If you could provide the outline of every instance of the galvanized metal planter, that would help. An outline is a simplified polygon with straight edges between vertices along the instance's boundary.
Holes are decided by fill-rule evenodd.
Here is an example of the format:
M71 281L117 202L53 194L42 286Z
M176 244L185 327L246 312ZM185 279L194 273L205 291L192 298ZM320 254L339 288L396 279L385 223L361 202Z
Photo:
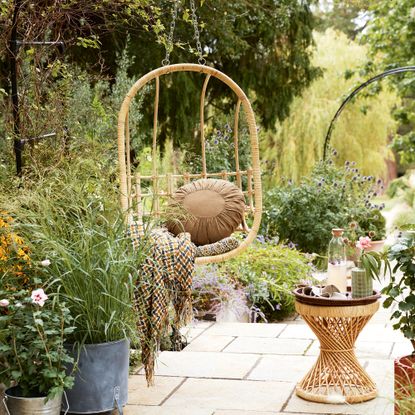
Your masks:
M62 394L53 399L49 400L45 403L46 397L29 397L29 398L18 396L18 387L13 387L5 390L5 397L3 401L4 406L8 415L60 415L62 403Z
M122 407L127 404L128 396L129 352L130 340L124 339L123 340L98 344L89 344L82 346L78 353L78 348L73 346L68 347L78 364L78 368L75 374L75 380L74 387L70 390L66 391L71 414L87 414L107 412L118 408L119 414L122 414ZM72 367L68 367L68 371L72 371Z

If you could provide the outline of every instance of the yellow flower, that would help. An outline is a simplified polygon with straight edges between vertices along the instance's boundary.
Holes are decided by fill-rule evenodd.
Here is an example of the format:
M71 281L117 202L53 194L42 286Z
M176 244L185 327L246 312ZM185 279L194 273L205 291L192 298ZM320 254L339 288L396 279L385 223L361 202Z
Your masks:
M24 242L22 238L16 234L14 233L10 234L12 235L13 241L17 244L23 245Z

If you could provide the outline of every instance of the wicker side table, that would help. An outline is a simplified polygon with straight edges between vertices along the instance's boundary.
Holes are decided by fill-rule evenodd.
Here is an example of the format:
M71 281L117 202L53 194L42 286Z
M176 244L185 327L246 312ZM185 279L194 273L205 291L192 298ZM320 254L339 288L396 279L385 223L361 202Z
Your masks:
M375 398L377 394L376 386L358 361L354 351L354 344L360 332L380 306L378 300L366 305L344 306L318 306L300 303L296 300L296 309L316 335L320 343L320 354L314 366L296 387L296 394L306 400L323 403L339 403L343 400L349 403L363 402Z

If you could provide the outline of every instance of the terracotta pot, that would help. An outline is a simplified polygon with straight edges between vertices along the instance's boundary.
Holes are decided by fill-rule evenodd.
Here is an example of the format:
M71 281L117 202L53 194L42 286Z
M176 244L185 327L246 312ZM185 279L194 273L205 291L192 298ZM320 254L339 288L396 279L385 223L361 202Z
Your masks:
M395 415L409 414L415 413L411 411L415 409L415 403L409 403L415 399L415 354L405 356L395 360L394 364L395 382L394 386L395 392ZM414 406L410 408L407 407L408 404ZM402 404L398 404L400 400Z
M381 240L377 241L372 241L371 243L371 247L367 249L365 250L369 252L371 251L374 252L378 252L382 251L385 241L386 240Z

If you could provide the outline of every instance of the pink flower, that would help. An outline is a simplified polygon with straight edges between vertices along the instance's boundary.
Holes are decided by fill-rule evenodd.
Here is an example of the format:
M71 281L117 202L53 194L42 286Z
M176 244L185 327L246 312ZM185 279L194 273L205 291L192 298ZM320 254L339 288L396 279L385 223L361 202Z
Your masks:
M362 250L364 250L369 248L372 246L371 243L371 237L370 239L367 235L366 237L359 237L359 241L356 243L356 247Z
M1 300L0 301L0 307L8 307L10 303L9 302L7 299L3 299Z
M34 290L31 295L31 298L33 302L34 303L42 307L43 307L45 302L48 298L43 289L36 289L38 290Z

